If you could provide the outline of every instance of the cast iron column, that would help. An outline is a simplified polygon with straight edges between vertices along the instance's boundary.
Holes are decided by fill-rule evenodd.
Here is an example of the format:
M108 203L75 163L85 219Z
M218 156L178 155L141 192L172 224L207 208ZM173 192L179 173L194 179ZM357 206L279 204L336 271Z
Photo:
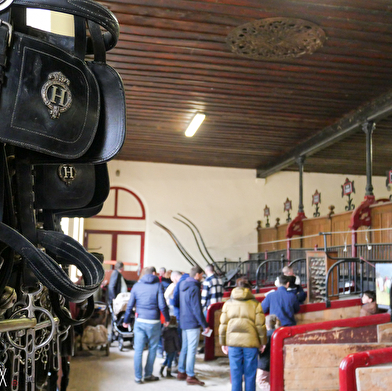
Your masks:
M365 196L373 196L372 175L372 134L376 126L375 122L371 121L366 121L368 122L363 123L362 128L366 135L366 170L367 182L365 190Z
M299 156L296 160L297 163L299 168L299 198L298 213L304 213L303 196L303 169L305 158L305 156Z

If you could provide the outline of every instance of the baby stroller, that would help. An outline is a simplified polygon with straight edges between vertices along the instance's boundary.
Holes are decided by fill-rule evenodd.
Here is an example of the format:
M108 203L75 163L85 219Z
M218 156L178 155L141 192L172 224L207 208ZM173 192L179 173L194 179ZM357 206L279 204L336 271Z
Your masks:
M79 334L79 351L89 351L99 349L105 351L105 356L108 356L110 344L108 340L108 333L107 329L108 323L108 309L106 303L98 301L94 302L94 311L91 317L82 325L74 328L76 334Z
M133 339L134 335L133 331L135 318L133 311L131 315L130 325L128 329L124 328L122 325L124 321L124 317L128 301L130 297L130 292L125 293L120 293L113 301L112 305L109 305L109 309L111 316L111 323L112 329L111 334L109 340L110 343L117 340L119 344L119 350L122 351L124 346L124 341L129 341L132 348L133 344Z

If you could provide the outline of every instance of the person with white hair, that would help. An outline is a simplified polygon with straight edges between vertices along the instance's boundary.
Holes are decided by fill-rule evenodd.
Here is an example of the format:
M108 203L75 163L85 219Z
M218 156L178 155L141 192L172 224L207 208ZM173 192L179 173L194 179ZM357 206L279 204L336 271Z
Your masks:
M282 274L286 276L292 277L292 281L290 281L290 285L288 289L287 288L288 292L294 293L297 297L299 303L302 304L306 301L307 294L303 289L300 282L300 278L294 274L294 272L293 268L289 266L285 266L282 270Z
M166 269L165 267L161 267L158 271L158 277L164 277L165 273L166 273Z
M166 274L167 272L165 267L161 267L158 272L158 276L159 280L162 284L164 291L166 291L166 290L171 283L172 283L171 279L166 277Z

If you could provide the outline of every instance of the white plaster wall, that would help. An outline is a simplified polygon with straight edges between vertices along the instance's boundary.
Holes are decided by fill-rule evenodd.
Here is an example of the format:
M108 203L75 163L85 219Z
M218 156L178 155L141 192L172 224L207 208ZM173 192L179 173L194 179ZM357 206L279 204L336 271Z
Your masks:
M111 186L122 186L136 193L144 203L147 217L146 230L145 265L164 266L171 269L189 270L190 266L184 259L167 233L154 224L155 219L171 230L202 267L206 264L199 252L190 230L184 225L172 218L180 212L195 223L201 232L211 254L218 262L226 258L230 260L247 259L248 253L257 251L257 235L256 230L257 220L262 220L265 225L263 210L266 204L270 207L272 224L278 216L283 224L287 216L283 211L283 204L287 197L293 201L292 217L296 215L298 209L299 187L299 173L282 172L265 179L256 179L256 170L235 169L135 162L128 162L116 160L108 163ZM306 216L311 217L315 208L311 206L312 195L316 189L321 193L320 215L326 215L329 211L327 206L334 204L336 213L344 212L347 197L341 198L341 184L345 182L346 175L339 175L304 173L304 204ZM360 203L364 197L366 177L349 176L349 180L354 180L356 192L353 196L356 206ZM389 194L385 187L385 178L372 178L376 196L388 198ZM105 221L100 219L105 230ZM86 221L86 229L90 225Z
M183 224L173 219L179 212L195 223L201 232L211 254L217 261L226 257L230 260L247 259L249 251L254 252L257 248L256 221L261 212L258 200L262 183L256 180L254 170L225 169L221 168L117 161L113 161L108 164L111 186L125 187L136 193L144 203L146 210L146 238L145 265L164 266L173 269L188 270L190 266L184 259L167 233L154 224L155 220L172 230L187 250L197 261L203 267L206 263L200 254L190 230ZM118 169L120 174L116 175Z

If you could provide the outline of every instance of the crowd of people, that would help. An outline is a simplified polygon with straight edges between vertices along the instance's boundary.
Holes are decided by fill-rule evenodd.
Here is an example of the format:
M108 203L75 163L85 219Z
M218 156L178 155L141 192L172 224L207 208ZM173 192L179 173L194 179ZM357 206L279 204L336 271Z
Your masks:
M172 364L177 362L177 379L183 381L190 385L205 385L195 375L194 369L197 350L199 343L201 327L208 336L210 331L206 318L206 310L210 304L221 301L223 297L223 284L221 279L215 275L213 265L206 268L207 277L202 286L201 282L204 276L204 272L199 266L191 268L189 274L178 271L171 271L167 272L165 268L160 268L158 274L154 267L147 267L142 270L139 280L133 287L124 317L123 327L126 328L130 326L131 317L134 311L136 315L134 326L134 358L135 382L139 384L146 382L158 381L159 377L153 375L153 366L160 346L162 351L158 356L166 355L161 367L159 374L163 377L166 369L166 377L172 378ZM148 346L147 360L143 369L142 363L143 349Z
M156 357L164 357L160 370L160 377L175 378L171 373L176 373L176 378L190 385L205 385L195 374L195 361L201 330L208 336L211 331L207 322L207 310L210 305L223 300L223 283L211 264L204 271L198 266L192 267L189 273L178 271L168 271L164 268L159 269L158 274L154 267L147 267L142 270L139 280L132 288L124 319L123 327L128 327L133 313L135 313L134 334L134 360L135 382L139 384L160 380L158 376L154 376L153 369ZM300 306L307 297L298 278L290 267L284 267L275 284L278 289L269 292L261 303L253 297L251 285L246 278L238 278L229 298L223 305L219 328L219 341L223 352L229 356L232 391L242 391L244 382L245 391L255 391L256 385L263 391L270 391L270 350L272 333L280 326L296 326L295 314L300 311ZM109 287L109 300L124 289L121 264L115 267ZM377 313L374 292L366 291L362 297L363 306L361 316ZM144 369L142 363L143 349L148 348L147 360ZM173 365L177 366L177 370L173 371ZM270 313L266 318L264 313Z
M206 318L208 307L214 303L221 302L223 298L223 283L221 278L217 276L212 265L208 265L204 271L198 266L191 268L190 272L168 271L164 268L160 268L158 273L154 267L147 267L142 270L138 283L133 286L125 314L123 327L128 328L133 311L136 315L134 326L134 360L135 382L139 384L160 380L158 376L154 376L153 369L156 356L165 357L160 370L161 377L174 378L172 369L173 363L177 364L177 379L191 385L205 385L195 376L194 366L202 328L207 336L210 331ZM302 293L299 289L294 287L295 278L282 274L278 290L267 297L262 306L252 295L250 282L244 278L238 279L229 299L223 306L219 329L219 339L223 352L229 356L232 387L232 391L240 391L244 380L246 391L254 391L256 382L262 390L269 390L269 350L271 333L280 325L295 325L294 315L299 309L299 299ZM124 289L124 281L121 275L124 265L116 264L113 280L109 285L109 300ZM144 369L142 363L143 351L148 346L147 360ZM266 311L275 314L265 319L264 315ZM110 291L114 286L116 291Z

